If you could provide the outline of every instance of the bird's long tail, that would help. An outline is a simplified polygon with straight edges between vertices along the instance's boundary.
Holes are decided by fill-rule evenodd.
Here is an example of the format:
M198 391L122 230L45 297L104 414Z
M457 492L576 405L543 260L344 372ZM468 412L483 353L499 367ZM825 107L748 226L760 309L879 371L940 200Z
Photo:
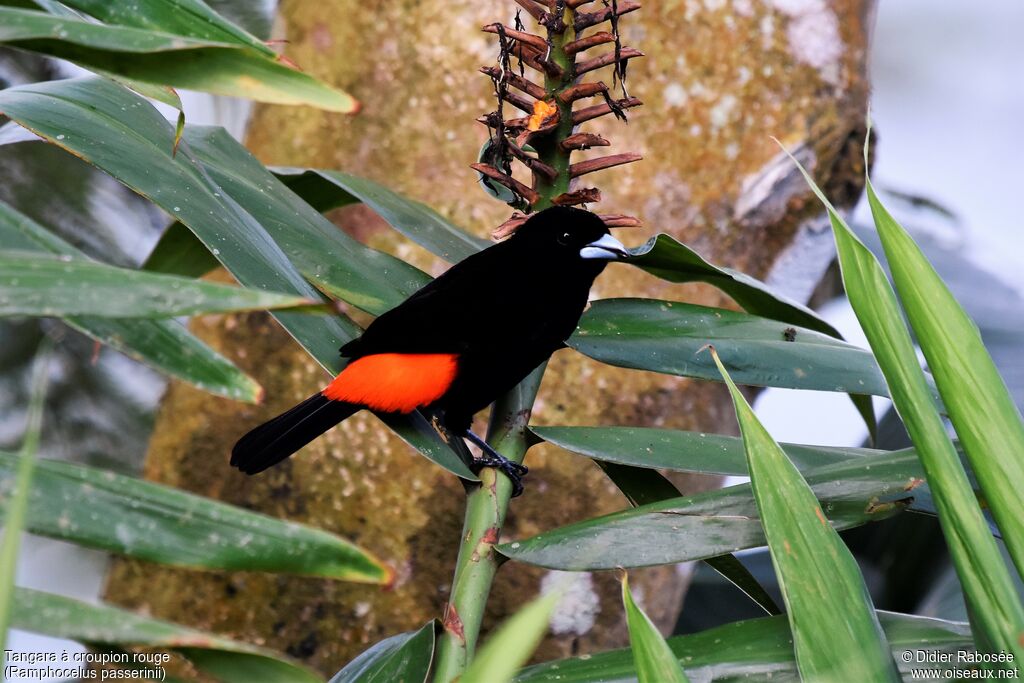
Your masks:
M284 460L314 439L362 408L358 405L341 401L330 400L321 393L317 393L287 411L250 431L237 442L233 449L230 464L249 475L261 472Z

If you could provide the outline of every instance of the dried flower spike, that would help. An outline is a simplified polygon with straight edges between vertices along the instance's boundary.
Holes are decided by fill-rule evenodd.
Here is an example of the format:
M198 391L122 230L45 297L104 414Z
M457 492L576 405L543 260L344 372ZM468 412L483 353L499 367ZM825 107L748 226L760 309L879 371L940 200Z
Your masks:
M478 119L490 129L495 156L472 165L482 176L509 189L515 196L509 203L525 212L515 214L495 232L496 238L509 235L523 222L527 213L553 205L580 205L601 201L598 188L577 188L577 177L639 160L640 153L626 152L574 162L570 158L574 152L612 144L594 131L579 131L580 125L610 115L625 121L625 111L642 103L627 94L624 85L627 61L644 56L638 50L622 45L619 30L619 18L640 8L639 2L628 0L514 0L518 8L512 27L493 22L482 29L498 36L500 51L498 64L480 69L494 81L498 109ZM583 76L612 66L612 87L622 92L617 100L611 95L612 88L600 80L582 81ZM639 224L634 217L615 215L605 221L614 228ZM533 180L530 186L514 177L514 167L523 163ZM503 107L507 103L529 115L506 120ZM537 23L537 32L529 32L521 20L520 9ZM604 102L576 108L577 100L602 96ZM603 45L611 48L602 54L591 54Z

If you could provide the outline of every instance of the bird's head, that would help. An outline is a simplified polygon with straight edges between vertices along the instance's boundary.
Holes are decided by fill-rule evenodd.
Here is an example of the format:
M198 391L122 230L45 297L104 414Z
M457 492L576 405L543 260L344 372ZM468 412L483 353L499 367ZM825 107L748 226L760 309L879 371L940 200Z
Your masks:
M603 220L594 213L571 207L551 207L533 215L515 231L511 239L530 249L530 253L555 258L564 262L595 262L603 267L604 262L629 258L629 253L624 245L611 235Z

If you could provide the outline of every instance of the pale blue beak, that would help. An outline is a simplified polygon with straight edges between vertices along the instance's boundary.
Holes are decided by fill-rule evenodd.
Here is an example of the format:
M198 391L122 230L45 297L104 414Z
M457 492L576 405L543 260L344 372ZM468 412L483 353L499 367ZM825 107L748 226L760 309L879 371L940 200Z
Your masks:
M630 255L625 246L610 234L606 234L599 239L586 245L580 252L580 257L585 259L618 260L628 258Z

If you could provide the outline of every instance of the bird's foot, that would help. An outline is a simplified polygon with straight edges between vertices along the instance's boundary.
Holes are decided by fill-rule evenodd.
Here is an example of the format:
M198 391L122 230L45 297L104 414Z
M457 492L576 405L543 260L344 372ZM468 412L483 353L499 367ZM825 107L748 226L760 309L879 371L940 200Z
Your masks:
M517 497L522 494L524 489L522 479L529 471L526 466L508 459L471 431L467 430L466 437L481 448L482 453L481 457L473 459L472 468L476 474L482 469L490 467L500 471L512 481L513 489L511 497Z
M499 470L512 482L513 488L511 497L517 497L523 493L524 488L522 483L522 479L528 472L528 468L521 464L512 461L499 454L490 454L485 452L481 457L473 459L473 467L477 472L481 469L490 467Z

